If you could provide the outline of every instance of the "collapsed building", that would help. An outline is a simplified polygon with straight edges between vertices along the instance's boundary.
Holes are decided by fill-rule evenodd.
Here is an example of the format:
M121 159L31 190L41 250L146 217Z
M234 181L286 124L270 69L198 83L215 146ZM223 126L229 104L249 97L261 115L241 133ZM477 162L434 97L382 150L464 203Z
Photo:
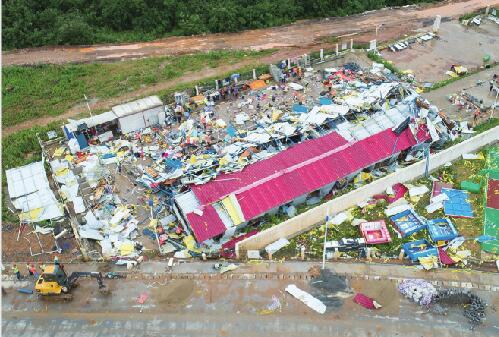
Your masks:
M447 129L435 112L418 106L419 95L397 82L390 82L373 85L359 95L345 98L342 105L332 104L313 107L307 118L316 118L318 125L327 126L328 131L322 128L325 134L290 147L268 158L251 164L238 172L220 174L215 179L203 184L191 186L190 191L175 197L175 202L184 226L191 229L198 242L203 242L221 235L229 229L240 228L266 214L275 213L289 206L305 203L307 198L317 194L322 197L343 186L363 170L368 170L391 163L396 160L402 152L417 151L433 142L449 137ZM362 123L353 124L346 117L355 114L355 110L362 107L376 111L370 113ZM340 111L344 113L325 114L319 111Z
M179 257L195 256L202 252L216 252L245 226L256 226L265 221L265 215L289 210L293 206L332 195L346 186L363 171L379 171L392 172L405 158L420 158L428 146L438 147L455 136L449 129L449 123L439 116L438 109L422 99L409 84L401 82L381 65L375 63L372 69L361 69L357 64L348 64L343 67L320 70L271 66L271 72L279 83L269 83L270 75L251 81L234 81L227 79L220 90L197 94L194 101L183 94L176 94L176 104L166 107L156 95L114 107L109 112L76 121L71 120L62 128L69 143L52 151L50 166L61 196L69 206L68 210L77 221L76 229L82 239L99 245L90 250L101 252L95 257L136 259L148 242L139 238L149 236L162 254L177 252ZM225 104L225 114L216 110Z

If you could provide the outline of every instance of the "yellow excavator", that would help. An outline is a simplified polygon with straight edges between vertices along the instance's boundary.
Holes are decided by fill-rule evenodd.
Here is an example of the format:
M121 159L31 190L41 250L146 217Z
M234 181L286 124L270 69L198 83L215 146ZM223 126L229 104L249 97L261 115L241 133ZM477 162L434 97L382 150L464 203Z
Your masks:
M95 278L99 287L99 291L103 294L109 294L109 291L107 287L103 282L103 278L101 272L73 272L69 277L66 273L62 265L56 262L54 264L46 267L43 272L35 283L35 291L42 297L55 297L58 299L71 300L72 296L71 292L77 285L77 281L79 278L88 277Z

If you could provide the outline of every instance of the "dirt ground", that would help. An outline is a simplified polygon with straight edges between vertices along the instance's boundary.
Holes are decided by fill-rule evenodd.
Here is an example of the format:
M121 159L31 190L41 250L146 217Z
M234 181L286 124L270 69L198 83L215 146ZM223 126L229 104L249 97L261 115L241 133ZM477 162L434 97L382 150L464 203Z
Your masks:
M118 60L125 58L135 58L160 55L180 54L219 49L260 49L299 47L308 50L313 46L320 45L323 38L333 36L339 37L344 36L354 37L356 41L362 40L359 35L366 35L363 39L367 41L374 35L375 27L382 24L378 40L390 40L414 29L421 28L425 24L425 19L432 19L439 14L445 17L453 17L482 8L488 5L497 5L498 1L466 0L464 1L452 1L419 7L412 6L396 9L384 9L348 17L301 21L291 25L265 29L253 30L230 34L214 34L186 37L171 37L151 42L116 45L98 45L86 47L48 47L10 51L3 54L3 65L13 65L51 63L84 62Z
M483 63L482 59L486 55L490 55L492 60L499 61L499 25L487 19L483 19L482 24L478 27L465 27L456 20L442 23L439 33L439 38L428 41L421 44L415 43L409 48L399 52L393 52L387 49L382 52L382 56L388 60L394 62L397 67L402 70L411 70L414 72L416 79L422 82L434 82L449 78L445 73L453 65L461 65L471 69L480 67Z
M7 262L10 261L23 261L32 262L36 264L53 260L56 255L62 261L68 261L77 260L80 254L77 244L74 238L64 240L58 242L63 244L63 253L48 253L55 250L55 240L53 234L45 234L47 235L38 234L39 241L33 232L32 234L32 228L27 227L21 234L17 240L19 228L18 224L14 225L9 224L6 228L2 228L2 260ZM25 272L20 268L23 273Z

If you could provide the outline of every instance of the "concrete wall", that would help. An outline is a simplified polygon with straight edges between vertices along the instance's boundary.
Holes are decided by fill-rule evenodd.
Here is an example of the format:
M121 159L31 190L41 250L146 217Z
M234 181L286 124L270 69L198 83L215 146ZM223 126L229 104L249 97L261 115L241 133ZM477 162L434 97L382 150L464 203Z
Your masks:
M316 225L324 221L326 214L333 215L351 207L362 201L376 194L384 192L387 186L391 186L397 183L402 183L410 181L424 174L425 168L425 161L423 160L418 162L382 178L342 196L338 197L285 221L280 224L259 233L236 244L236 253L239 258L244 258L246 250L258 250L262 249L269 244L281 238L291 238L310 229ZM463 154L472 152L499 139L499 126L495 128L473 137L445 150L435 154L431 155L429 169L434 170L447 162L455 160Z

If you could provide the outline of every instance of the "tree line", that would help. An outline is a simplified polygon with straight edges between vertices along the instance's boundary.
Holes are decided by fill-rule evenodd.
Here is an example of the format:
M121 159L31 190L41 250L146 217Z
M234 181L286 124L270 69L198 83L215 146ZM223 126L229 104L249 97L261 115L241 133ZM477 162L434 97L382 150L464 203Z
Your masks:
M240 0L54 0L3 0L2 5L2 29L3 49L34 47L49 45L68 45L149 40L169 35L187 35L207 33L231 32L282 25L301 19L335 16L343 16L384 7L397 6L430 1L430 0Z

